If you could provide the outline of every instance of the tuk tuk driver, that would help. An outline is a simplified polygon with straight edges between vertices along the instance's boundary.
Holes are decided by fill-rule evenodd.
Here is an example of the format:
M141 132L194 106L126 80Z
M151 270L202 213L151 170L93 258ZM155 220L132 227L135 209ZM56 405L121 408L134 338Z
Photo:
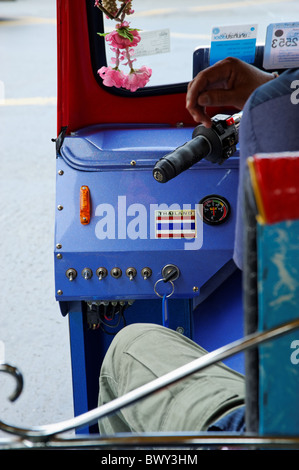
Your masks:
M196 122L209 127L212 123L206 111L206 106L232 106L244 111L240 128L240 168L238 208L241 204L243 180L246 158L256 153L265 152L295 151L299 149L299 135L297 127L299 112L299 108L291 98L294 88L294 80L299 79L299 69L291 69L279 75L265 72L235 58L227 58L199 73L188 85L186 100L186 107ZM99 421L99 429L102 434L111 434L123 432L156 432L245 431L245 395L244 376L220 363L196 373L182 381L120 410L117 414L105 417ZM126 327L117 334L108 350L101 369L100 384L99 405L104 404L181 366L207 353L201 347L183 335L155 324L134 324ZM242 270L242 219L240 209L237 215L237 223L234 256L235 263Z

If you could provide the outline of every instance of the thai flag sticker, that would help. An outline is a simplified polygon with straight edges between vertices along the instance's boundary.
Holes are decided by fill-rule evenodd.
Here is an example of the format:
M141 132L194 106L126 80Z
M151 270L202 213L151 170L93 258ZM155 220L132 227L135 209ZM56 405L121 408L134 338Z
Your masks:
M196 217L195 210L159 210L155 212L155 218L156 238L164 239L175 238L196 238Z

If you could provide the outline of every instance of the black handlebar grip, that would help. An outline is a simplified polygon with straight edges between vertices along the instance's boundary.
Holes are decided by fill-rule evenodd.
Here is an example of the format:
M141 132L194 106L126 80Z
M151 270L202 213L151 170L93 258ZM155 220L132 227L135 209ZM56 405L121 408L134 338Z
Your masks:
M153 170L153 175L156 180L161 183L164 183L175 177L192 166L193 165L209 155L211 151L211 145L209 140L205 136L199 135L172 152L162 157L156 164Z

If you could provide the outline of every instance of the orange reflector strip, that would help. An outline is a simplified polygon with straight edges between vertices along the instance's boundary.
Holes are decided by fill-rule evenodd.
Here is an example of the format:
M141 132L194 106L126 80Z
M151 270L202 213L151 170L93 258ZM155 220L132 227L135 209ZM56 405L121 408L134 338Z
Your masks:
M85 225L89 224L90 220L90 192L88 186L82 186L80 189L80 220L81 224Z

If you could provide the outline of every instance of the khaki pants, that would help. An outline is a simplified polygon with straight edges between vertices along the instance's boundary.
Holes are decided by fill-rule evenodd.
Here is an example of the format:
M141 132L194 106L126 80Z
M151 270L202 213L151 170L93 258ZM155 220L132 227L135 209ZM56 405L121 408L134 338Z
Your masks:
M244 405L245 397L244 376L219 363L196 373L189 377L133 404L126 407L116 414L103 418L99 422L99 429L101 434L110 434L125 432L164 432L205 431L211 424L237 407ZM205 354L205 350L189 339L174 331L155 324L134 324L126 327L117 334L108 350L102 366L100 377L100 384L99 405L104 404L189 362Z

